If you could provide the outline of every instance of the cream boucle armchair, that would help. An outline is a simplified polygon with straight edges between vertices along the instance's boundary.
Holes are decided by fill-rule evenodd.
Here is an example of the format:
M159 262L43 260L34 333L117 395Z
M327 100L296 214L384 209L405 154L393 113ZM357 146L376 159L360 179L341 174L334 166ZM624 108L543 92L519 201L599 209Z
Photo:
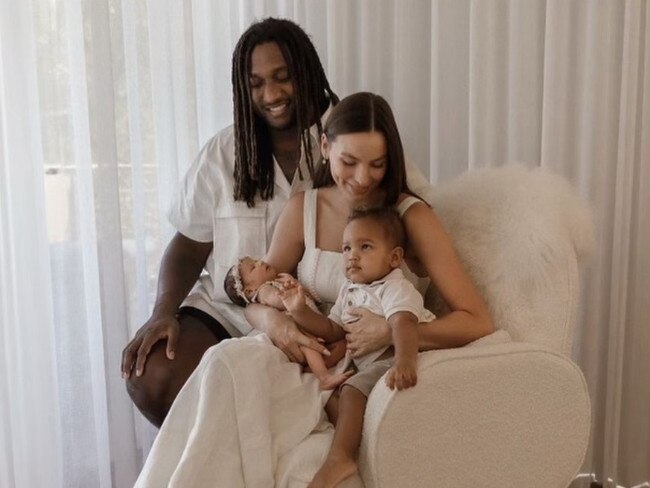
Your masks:
M418 387L403 392L393 393L380 380L368 400L360 458L361 475L366 488L405 487L559 488L568 486L582 463L590 432L590 403L585 381L579 368L569 359L579 290L578 266L593 246L593 228L589 211L564 179L540 171L512 166L472 172L436 188L432 204L454 239L461 258L485 297L499 331L463 348L420 353Z

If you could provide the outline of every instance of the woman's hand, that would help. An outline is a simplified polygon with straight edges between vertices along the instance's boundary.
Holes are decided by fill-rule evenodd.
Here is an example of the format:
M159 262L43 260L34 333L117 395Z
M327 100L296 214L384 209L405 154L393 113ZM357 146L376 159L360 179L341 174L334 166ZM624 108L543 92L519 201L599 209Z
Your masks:
M342 326L347 333L346 338L348 345L348 350L352 353L353 357L359 357L392 344L391 329L384 317L375 314L363 308L356 308L351 311L352 315L359 316L359 321L349 324L343 324Z
M290 317L283 313L279 312L267 325L264 329L274 345L280 349L286 354L290 361L305 364L305 357L300 347L307 347L327 356L331 355L328 349L318 340L303 334L295 323Z

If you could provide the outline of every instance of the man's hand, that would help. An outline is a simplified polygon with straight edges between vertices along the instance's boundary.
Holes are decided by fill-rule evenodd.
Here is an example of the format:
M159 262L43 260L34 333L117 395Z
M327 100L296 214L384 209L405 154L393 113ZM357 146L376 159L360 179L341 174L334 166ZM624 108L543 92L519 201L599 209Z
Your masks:
M160 267L157 296L153 314L149 319L138 331L123 351L121 369L123 378L129 378L135 365L136 376L142 376L147 356L155 343L166 338L167 342L166 354L169 359L173 359L180 329L180 325L175 315L177 309L199 277L213 246L212 242L196 242L177 231L165 250Z
M123 378L129 378L133 369L135 362L135 370L136 376L142 376L147 357L154 344L160 340L167 339L166 355L170 360L174 359L174 356L180 329L180 324L175 316L162 316L160 317L152 316L138 331L135 336L124 349L122 355L122 374Z
M401 361L397 360L389 370L386 376L385 381L386 385L391 389L403 390L415 386L417 382L417 360L410 361L406 360Z
M359 317L359 320L350 324L341 324L346 332L346 338L348 345L348 349L351 353L353 357L359 357L392 344L391 329L384 317L375 314L363 308L356 308L351 311L352 314Z
M310 348L326 356L330 355L329 350L318 340L303 334L293 320L284 314L282 314L282 321L275 321L273 325L267 326L265 330L274 345L283 351L291 361L303 364L305 363L305 358L303 353L300 348L301 346Z

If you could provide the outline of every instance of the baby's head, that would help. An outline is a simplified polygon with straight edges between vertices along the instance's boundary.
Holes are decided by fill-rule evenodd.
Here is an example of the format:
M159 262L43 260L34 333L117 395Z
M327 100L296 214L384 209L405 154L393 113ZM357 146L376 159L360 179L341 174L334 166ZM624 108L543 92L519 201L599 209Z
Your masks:
M351 214L343 234L343 251L346 277L355 283L370 283L384 277L394 269L400 266L403 258L405 242L405 232L399 214L391 207L375 207L354 210Z
M273 267L261 260L255 260L248 256L240 259L227 273L224 282L224 290L232 302L240 306L245 306L251 302L259 287L263 284L276 278L278 273Z

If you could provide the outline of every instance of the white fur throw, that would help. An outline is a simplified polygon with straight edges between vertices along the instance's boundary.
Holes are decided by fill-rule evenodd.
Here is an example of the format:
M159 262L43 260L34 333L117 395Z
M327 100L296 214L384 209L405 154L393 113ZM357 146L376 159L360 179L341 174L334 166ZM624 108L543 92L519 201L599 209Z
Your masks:
M432 200L433 207L452 236L462 261L488 303L497 328L507 330L513 339L545 345L565 354L570 354L572 328L578 289L577 264L591 253L594 247L594 228L589 207L565 179L538 168L534 169L513 165L472 171L437 187Z

